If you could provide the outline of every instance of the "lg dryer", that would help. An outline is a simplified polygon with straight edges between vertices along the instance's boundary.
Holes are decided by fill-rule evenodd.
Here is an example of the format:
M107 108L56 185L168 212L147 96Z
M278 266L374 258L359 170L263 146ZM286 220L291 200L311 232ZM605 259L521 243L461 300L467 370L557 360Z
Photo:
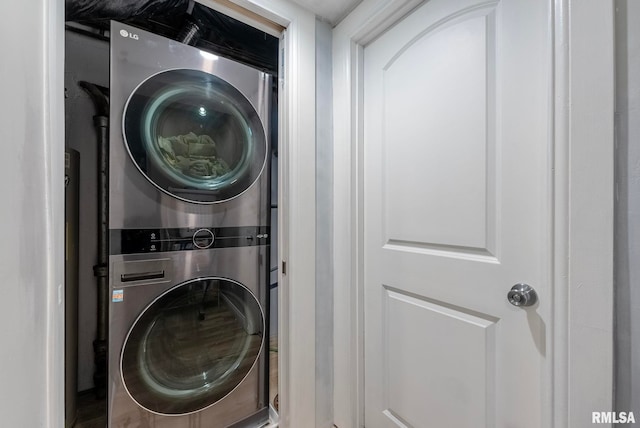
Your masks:
M113 22L111 35L110 133L110 229L119 229L157 227L238 226L267 224L269 167L268 124L272 75L227 59L123 24Z

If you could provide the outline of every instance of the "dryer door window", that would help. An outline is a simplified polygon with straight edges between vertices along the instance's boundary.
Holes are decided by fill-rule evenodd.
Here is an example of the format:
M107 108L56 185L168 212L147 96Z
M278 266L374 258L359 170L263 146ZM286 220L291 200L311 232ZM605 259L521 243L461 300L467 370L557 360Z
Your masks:
M129 99L125 108L123 120L123 131L125 143L133 161L144 176L154 185L164 192L185 201L199 203L214 203L231 199L247 190L259 177L264 167L267 155L267 145L263 124L249 100L233 86L219 77L201 71L180 69L162 72L151 77L138 86Z
M258 301L248 289L236 282L220 278L209 278L190 281L172 289L157 299L144 310L132 327L125 341L121 356L121 371L125 387L130 395L140 406L155 413L171 415L192 413L212 405L226 396L245 379L258 359L264 342L264 317Z

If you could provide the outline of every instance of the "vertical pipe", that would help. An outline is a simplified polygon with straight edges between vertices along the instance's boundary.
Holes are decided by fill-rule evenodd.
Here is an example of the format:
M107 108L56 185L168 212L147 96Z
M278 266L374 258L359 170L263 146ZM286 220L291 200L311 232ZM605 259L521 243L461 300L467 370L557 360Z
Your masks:
M99 296L100 308L106 308L107 296L107 284L108 274L107 270L108 264L109 247L108 236L108 188L109 184L108 179L108 158L109 154L108 139L108 117L100 115L94 117L94 123L99 134L99 154L98 161L99 165L98 174L98 204L99 224L98 247L98 265L101 269L98 276L99 280ZM107 340L107 326L108 318L105 310L101 312L98 327L98 331L97 335L99 340Z
M66 149L65 154L65 428L73 427L77 418L77 403L76 396L78 388L78 307L79 275L78 263L79 253L79 154L76 150Z
M94 360L95 366L94 381L97 397L102 398L106 396L107 358L108 318L108 259L109 251L108 228L108 185L108 160L109 152L108 129L108 117L104 115L95 115L94 124L98 133L98 224L99 228L98 239L98 262L94 269L98 284L97 338L94 342Z
M109 110L107 97L96 85L82 81L78 84L89 94L96 108L97 113L93 118L98 140L98 187L97 191L98 201L98 257L97 264L93 267L97 282L98 289L97 298L97 329L96 338L93 343L95 372L93 377L96 395L97 399L106 397L107 389L107 362L108 318L108 267L109 245L108 214L109 210L108 201L108 169L109 147L108 133L109 121L108 114Z

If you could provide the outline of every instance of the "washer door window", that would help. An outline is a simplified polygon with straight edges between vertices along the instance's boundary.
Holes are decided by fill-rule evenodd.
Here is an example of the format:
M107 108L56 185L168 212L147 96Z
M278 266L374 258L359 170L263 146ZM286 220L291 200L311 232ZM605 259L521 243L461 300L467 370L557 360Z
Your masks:
M131 95L124 110L123 129L125 143L133 161L146 178L159 189L181 200L198 203L215 203L230 199L244 192L258 179L265 165L267 150L267 144L262 123L251 103L232 85L216 76L201 71L180 69L159 73L144 81Z
M172 289L157 299L143 311L131 329L123 346L121 358L121 371L124 384L131 397L140 405L150 411L161 414L172 415L192 413L212 405L227 395L244 380L259 357L264 339L264 318L259 304L251 292L239 283L219 278L208 278L190 281Z

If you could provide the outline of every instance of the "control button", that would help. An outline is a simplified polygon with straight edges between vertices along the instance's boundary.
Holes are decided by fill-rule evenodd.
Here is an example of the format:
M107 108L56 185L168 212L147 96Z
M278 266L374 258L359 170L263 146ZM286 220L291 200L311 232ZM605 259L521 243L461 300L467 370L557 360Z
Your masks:
M194 233L192 238L194 246L200 249L205 249L209 248L213 245L215 238L213 233L211 230L202 228L198 230Z

